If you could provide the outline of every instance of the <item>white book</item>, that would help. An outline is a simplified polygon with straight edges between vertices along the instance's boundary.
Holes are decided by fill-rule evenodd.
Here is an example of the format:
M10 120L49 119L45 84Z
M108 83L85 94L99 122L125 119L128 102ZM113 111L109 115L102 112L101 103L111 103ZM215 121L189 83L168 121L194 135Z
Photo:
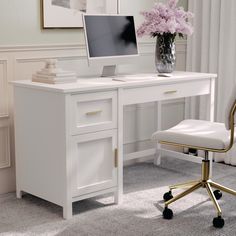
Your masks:
M63 77L57 78L59 77L51 77L41 76L37 76L33 75L32 78L32 82L36 82L52 84L69 83L73 83L77 82L77 78L75 76L62 78Z
M33 75L35 77L47 79L59 79L57 80L63 79L64 80L68 78L73 78L71 77L76 78L76 76L74 74L65 76L60 76L41 74L37 74L37 73Z
M75 76L77 75L73 72L65 71L55 72L57 71L53 72L51 72L42 70L38 72L35 73L38 75L54 76L57 77L73 76Z

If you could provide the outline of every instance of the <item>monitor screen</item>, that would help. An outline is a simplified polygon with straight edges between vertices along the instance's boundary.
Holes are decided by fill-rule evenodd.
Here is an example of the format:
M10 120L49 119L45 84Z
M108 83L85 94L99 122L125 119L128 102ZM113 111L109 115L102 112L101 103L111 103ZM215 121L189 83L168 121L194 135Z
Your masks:
M133 16L113 15L84 15L84 24L86 36L88 53L90 58L112 57L117 56L128 56L137 55L138 53L136 34Z

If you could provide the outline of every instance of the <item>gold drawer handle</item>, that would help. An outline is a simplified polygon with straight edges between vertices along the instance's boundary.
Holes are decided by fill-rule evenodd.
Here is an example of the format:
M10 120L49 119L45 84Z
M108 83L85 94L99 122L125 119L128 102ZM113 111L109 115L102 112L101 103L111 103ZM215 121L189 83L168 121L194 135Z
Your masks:
M164 94L172 94L177 93L177 90L168 90L170 91L165 91Z
M115 154L114 165L116 169L118 166L118 150L116 147L115 152Z
M102 110L99 110L95 111L87 112L86 115L89 116L98 114L102 112Z

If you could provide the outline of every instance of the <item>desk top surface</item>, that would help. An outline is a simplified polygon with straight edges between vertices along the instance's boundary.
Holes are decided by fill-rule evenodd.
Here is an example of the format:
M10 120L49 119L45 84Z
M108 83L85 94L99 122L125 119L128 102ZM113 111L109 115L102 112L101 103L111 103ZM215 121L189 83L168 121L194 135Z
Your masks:
M147 73L119 75L112 77L84 77L78 78L77 82L72 83L54 84L50 84L35 82L30 81L32 80L26 80L16 81L12 82L14 86L21 87L43 90L60 93L86 92L89 91L105 90L121 88L127 88L159 85L168 84L175 84L175 83L192 81L208 79L217 77L217 74L204 73L188 72L174 71L170 77L164 77L160 76L156 73Z

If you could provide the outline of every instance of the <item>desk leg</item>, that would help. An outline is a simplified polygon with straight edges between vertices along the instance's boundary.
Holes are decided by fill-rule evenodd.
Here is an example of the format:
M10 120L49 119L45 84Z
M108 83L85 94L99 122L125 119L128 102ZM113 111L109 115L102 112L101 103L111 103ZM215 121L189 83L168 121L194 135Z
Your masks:
M63 206L63 218L67 220L72 218L73 215L72 202L71 202L67 203L67 204Z
M123 108L124 110L123 99L123 90L124 89L120 88L118 90L118 145L118 170L117 182L118 181L117 185L117 190L114 195L114 199L116 204L118 204L122 202L123 192L123 163L124 159L123 154L123 121L124 117L123 112L124 114Z
M197 102L196 97L187 97L185 98L184 109L184 119L196 119L196 115L197 111L196 112ZM183 148L183 152L186 153L190 152L189 151L189 149L187 148ZM204 153L203 154L204 156Z
M161 102L156 102L156 123L157 121L156 125L157 131L159 131L163 128L161 126L162 121L161 116L161 110L162 106ZM154 158L154 165L160 165L161 163L161 154L160 150L161 146L159 143L157 143L156 148L156 154Z
M211 80L211 84L210 93L207 100L208 100L208 102L207 107L209 111L208 116L209 117L207 117L209 121L214 122L215 120L215 80L213 77ZM209 176L212 177L212 163L214 159L214 155L211 151L209 154L210 165L210 169Z
M17 186L16 193L16 197L19 199L21 199L23 195L23 192L22 191L18 189L18 188Z
M212 122L216 121L215 120L214 118L215 116L214 112L215 114L215 79L211 79L211 84L210 93L208 97L208 101L207 108L209 109L208 118L207 116L208 120L210 120Z

